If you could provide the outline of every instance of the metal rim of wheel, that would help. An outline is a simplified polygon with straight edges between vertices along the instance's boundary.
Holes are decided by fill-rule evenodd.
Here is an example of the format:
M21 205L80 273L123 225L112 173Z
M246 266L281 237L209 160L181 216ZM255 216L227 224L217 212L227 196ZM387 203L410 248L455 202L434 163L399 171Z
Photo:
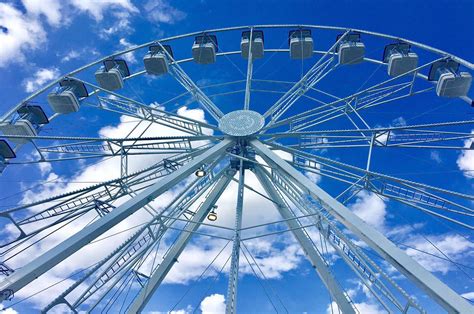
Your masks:
M149 42L100 59L65 75L29 96L4 115L0 121L0 165L2 170L18 165L42 162L57 162L120 157L121 177L32 203L1 210L0 214L20 231L18 238L2 243L0 265L4 277L0 283L1 300L11 300L15 293L116 225L138 210L146 210L151 216L102 260L82 271L73 284L42 310L47 311L62 303L73 310L108 308L110 300L118 301L135 280L141 285L133 298L124 296L128 304L122 309L132 313L142 311L193 236L201 236L199 226L210 228L217 217L215 204L235 175L239 178L234 227L227 243L232 243L226 304L226 312L233 313L237 311L237 285L239 274L239 256L248 253L242 233L243 193L247 186L244 181L246 169L253 172L283 219L274 224L285 224L304 250L305 254L341 312L355 313L357 309L328 262L328 252L314 243L306 230L311 227L316 228L326 245L330 246L384 309L390 312L425 311L422 305L378 263L352 241L356 238L363 241L369 249L398 270L407 281L448 312L468 313L474 311L469 302L433 275L389 240L378 230L355 215L345 205L361 191L367 191L467 231L474 229L468 219L474 212L471 206L474 196L373 171L370 164L374 149L445 149L459 152L473 148L462 143L474 137L464 129L473 126L474 120L451 121L382 127L369 125L364 118L365 110L426 95L436 98L449 97L469 107L473 102L468 93L474 67L472 63L440 50L410 40L363 30L313 25L256 25L200 31ZM88 109L91 99L98 101L92 107L175 129L185 135L172 136L105 138L41 135L46 124L68 112ZM133 78L150 75L153 70L161 76L172 76L186 91L178 97L190 96L205 111L208 122L198 121L140 101L105 88L108 83L120 87ZM245 96L239 109L228 111L204 92L208 86L198 86L182 68L190 62L213 63L216 59L239 57L244 54L247 69L240 93ZM385 70L386 79L338 97L317 87L339 69L357 68L359 64L371 64ZM14 270L7 266L10 259L28 252L27 244L91 212L98 216L89 225L21 267ZM290 82L254 78L253 64L280 54L290 54L292 59L301 60L302 73L299 80ZM269 84L286 84L285 91L279 90L278 99L262 109L251 102L253 93L260 92L252 87L260 81ZM367 150L364 166L356 166L325 156L320 150L363 148ZM145 260L153 257L165 232L174 228L182 231L146 277L140 272ZM165 158L141 171L129 173L127 162L129 155L166 154ZM337 196L333 196L312 182L304 173L311 173L346 184L346 188ZM149 68L131 73L119 57L140 51L149 58ZM174 42L195 37L192 57L174 59ZM181 183L178 196L160 211L150 205L153 200ZM222 51L216 39L222 34L233 34L237 43L241 40L241 50ZM378 59L366 56L370 40L384 42L383 55ZM267 46L266 32L280 35L287 43L284 48ZM31 144L37 153L37 160L20 161L23 147ZM324 49L316 36L325 32L339 35ZM331 120L351 122L352 128L324 128ZM55 113L46 118L42 108L47 93ZM307 96L314 91L333 100L323 102ZM95 73L98 83L91 83L89 71L97 69L102 63L105 67ZM301 101L311 104L306 110L294 112ZM281 159L276 150L291 154L292 160ZM235 82L224 82L216 85L231 85Z

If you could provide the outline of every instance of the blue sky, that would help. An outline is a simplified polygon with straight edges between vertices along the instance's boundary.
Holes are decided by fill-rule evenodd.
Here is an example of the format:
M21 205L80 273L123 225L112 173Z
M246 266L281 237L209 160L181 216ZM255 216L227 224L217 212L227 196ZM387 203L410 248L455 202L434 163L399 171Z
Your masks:
M470 61L474 60L473 27L474 1L421 1L222 1L114 0L92 1L24 0L0 2L0 68L0 114L4 112L52 79L113 52L156 39L207 29L251 24L308 24L352 27L398 36L431 45ZM408 207L362 192L349 204L350 208L393 240L438 255L438 251L426 241L432 241L453 260L468 266L473 262L472 233L454 225L448 225ZM266 288L273 290L271 298L279 312L285 307L291 312L326 313L330 302L328 294L292 238L286 235L249 243L269 279ZM196 279L222 246L222 242L197 237L183 254L179 267L159 289L146 310L150 312L166 312L172 310L182 313L219 311L225 301L227 277L213 270L201 280ZM0 209L8 208L18 203L35 200L69 189L115 177L118 169L116 162L104 162L101 166L87 161L27 166L9 166L0 179ZM372 165L373 170L472 195L474 178L464 170L474 169L474 156L471 151L463 155L456 151L423 150L419 151L398 150L394 151L376 151ZM443 99L431 94L412 100L399 101L396 107L382 106L366 113L367 122L373 126L387 126L473 119L473 110L464 101ZM43 129L43 135L106 136L123 136L135 122L121 115L107 114L85 106L80 112L57 119ZM341 73L321 82L320 88L342 97L360 88L372 85L387 78L383 70L364 64L355 68L343 68ZM239 55L217 61L215 66L198 66L191 63L183 64L183 68L200 86L243 79L247 63ZM473 269L461 265L462 271L450 262L411 250L410 254L459 293L474 298ZM169 76L157 79L140 77L128 83L122 94L147 103L162 104L184 90ZM272 312L273 308L259 282L252 274L252 270L243 261L238 308L241 313ZM316 59L307 60L303 63L289 60L287 56L277 55L268 62L257 60L255 66L255 78L297 81ZM334 271L363 314L381 312L340 259L333 262ZM249 225L280 219L269 202L247 191L248 198L244 207L249 209L243 223ZM165 109L199 119L214 120L187 98L165 104ZM327 157L363 167L366 154L365 149L356 149L350 154L338 151L317 152ZM219 224L232 225L235 183L219 203L220 215ZM241 108L242 94L212 97L213 101L225 112ZM63 265L48 274L43 281L50 284L61 279L61 275L92 261L85 259L67 266ZM33 313L49 299L44 295L15 305L14 310L21 313ZM251 108L263 111L279 98L279 94L256 94L252 99ZM432 313L440 309L405 280L400 279L398 283L409 291ZM218 37L221 51L238 50L240 31ZM266 33L265 44L275 48L286 45L287 30ZM176 59L190 57L190 38L172 43ZM324 178L312 178L333 195L337 195L345 186ZM368 56L381 59L383 44L366 38ZM316 50L319 44L327 48L338 32L314 34ZM132 72L143 69L141 51L126 57ZM341 119L325 125L326 129L351 127ZM311 103L301 103L298 108L293 108L287 115L295 114L311 107ZM32 155L32 147L26 146L17 154L24 159ZM16 298L22 298L44 286L38 283ZM170 129L156 128L151 134L170 135ZM36 101L51 113L43 95ZM49 290L51 294L59 293L64 286ZM214 89L205 92L220 93L227 89ZM1 220L5 238L9 231ZM420 59L430 58L420 50ZM140 159L132 166L139 170ZM472 127L464 127L461 131L470 132ZM26 261L19 260L14 263L19 266ZM88 252L102 249L94 246ZM189 287L189 292L176 304ZM253 184L255 179L250 176L248 181ZM45 181L55 181L51 184L41 184ZM290 86L279 86L284 91ZM45 249L38 248L34 255ZM83 75L91 75L94 69ZM464 203L471 208L473 203Z

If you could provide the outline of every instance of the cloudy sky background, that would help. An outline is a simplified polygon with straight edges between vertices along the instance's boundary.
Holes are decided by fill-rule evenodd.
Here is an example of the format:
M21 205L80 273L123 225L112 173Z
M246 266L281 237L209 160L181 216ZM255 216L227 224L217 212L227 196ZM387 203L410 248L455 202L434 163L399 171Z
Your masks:
M474 14L474 7L471 1L395 1L380 3L376 1L316 1L255 1L247 3L239 1L100 0L24 0L0 2L0 113L4 112L27 95L59 76L100 57L151 40L194 31L226 26L281 23L335 25L366 29L413 39L447 51L472 61L474 57L472 39L474 30L469 26ZM419 251L440 254L427 240L433 241L451 260L469 266L474 259L471 234L457 227L441 225L435 220L367 192L361 192L349 206L355 213L395 241L409 246L405 251L467 298L474 299L474 287L471 268L462 266L463 271L448 261ZM199 280L201 273L225 245L225 241L196 237L183 254L147 308L150 313L164 312L187 313L200 310L207 313L222 312L225 306L227 276L218 274L228 255L228 247L216 261L215 266ZM285 307L291 312L325 313L330 310L330 299L295 240L288 234L250 241L246 244L259 263L271 287L278 293L271 295L279 310ZM0 179L0 209L8 208L18 203L29 202L105 180L117 177L119 173L119 160L105 160L99 163L85 162L8 168ZM378 171L389 173L416 173L404 177L469 194L473 192L474 155L471 150L461 153L432 150L410 156L407 152L378 156L374 163ZM108 114L85 107L81 112L57 120L42 131L46 135L62 135L120 137L126 136L136 124L135 120L124 116ZM472 118L472 110L463 102L432 99L433 95L414 105L405 104L401 111L384 108L386 115L368 117L372 125L387 126ZM126 239L126 234L121 234L112 241L104 241L88 246L15 295L14 301L26 297L62 279L112 250L118 241ZM142 78L129 84L125 92L132 98L159 106L183 90L169 78L154 79ZM243 312L264 311L272 312L273 308L248 264L241 258L241 282L239 286L239 310ZM361 313L380 313L381 309L343 263L329 252L334 270ZM185 70L201 85L239 79L236 67L245 70L245 61L232 59L219 61L220 69L186 65ZM280 219L270 202L250 191L245 191L244 226ZM4 312L34 313L74 281L69 279ZM291 79L298 78L300 68L277 58L262 68L256 77ZM56 234L40 246L33 247L29 255L13 259L11 265L14 269L26 263L31 256L40 254L83 226L83 220ZM237 185L232 183L219 201L219 225L232 227ZM199 120L213 121L195 104L185 99L164 105L165 109ZM340 97L361 86L353 77L348 77L342 86L325 86ZM132 227L148 217L141 210L109 233ZM138 170L157 161L155 157L138 157L131 160L131 170ZM437 310L401 277L398 282L430 309ZM132 70L140 69L142 56L137 53L124 56ZM313 180L335 195L339 188L329 180L314 176ZM174 45L175 53L184 57L190 54L190 41ZM153 126L146 135L167 135L180 134L163 127ZM214 101L229 112L234 105L233 98L215 97ZM153 204L160 209L178 191L169 191ZM359 163L357 156L339 156L328 151L328 157L341 158L347 162ZM238 33L233 45L224 39L221 43L223 51L239 45ZM262 191L254 175L249 173L246 183ZM4 237L13 234L6 223L1 222ZM399 278L394 269L384 265L386 271ZM32 154L31 148L26 147L20 154ZM191 291L176 305L188 287ZM439 108L434 112L425 114L430 107ZM171 243L174 233L164 239ZM405 162L393 164L401 156ZM279 42L287 42L284 34Z

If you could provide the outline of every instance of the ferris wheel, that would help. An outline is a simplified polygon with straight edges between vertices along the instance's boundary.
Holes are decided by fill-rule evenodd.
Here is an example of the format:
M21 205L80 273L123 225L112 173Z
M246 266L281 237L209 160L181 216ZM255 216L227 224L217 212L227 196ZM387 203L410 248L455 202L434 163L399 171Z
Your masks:
M392 313L427 312L427 305L453 313L474 313L472 304L413 258L385 232L358 216L349 206L363 192L397 205L393 220L412 219L410 223L426 223L458 232L468 239L473 229L474 197L468 187L434 184L429 175L415 181L410 175L378 170L401 169L408 165L419 172L427 167L422 154L434 150L453 155L474 149L473 121L466 114L474 103L469 94L474 64L444 51L406 39L358 29L311 25L256 25L201 31L152 41L109 55L64 75L14 106L0 119L0 171L6 174L15 167L32 167L43 162L69 170L114 159L121 175L75 189L56 190L57 195L0 209L0 216L10 232L0 245L0 299L7 307L16 302L19 290L42 280L44 274L68 260L85 258L80 252L101 241L112 240L109 250L98 252L95 262L72 271L71 282L60 294L49 295L43 313L60 306L70 312L142 312L153 298L160 299L158 289L194 238L205 247L207 237L220 241L222 248L205 270L214 269L215 277L227 271L226 313L237 313L239 273L245 263L266 288L265 274L259 268L259 258L248 249L249 240L291 234L314 269L314 279L321 282L335 306L332 310L347 313L360 312L346 287L336 263L363 286L382 310ZM246 193L260 195L280 216L279 220L244 226L245 215L261 209L244 207ZM98 115L98 128L112 121L102 117L126 117L131 127L124 137L97 136L93 118ZM219 225L225 212L217 203L230 184L237 184L233 207L226 212L232 227ZM176 105L204 110L203 120L184 114ZM184 92L174 95L161 86L180 85ZM245 182L248 176L256 178L260 187ZM402 110L404 123L393 123ZM274 304L274 311L292 311ZM232 70L243 77L229 79ZM132 55L141 62L135 64L127 57ZM220 79L205 80L206 74ZM140 93L147 87L152 93ZM224 260L216 267L218 257Z

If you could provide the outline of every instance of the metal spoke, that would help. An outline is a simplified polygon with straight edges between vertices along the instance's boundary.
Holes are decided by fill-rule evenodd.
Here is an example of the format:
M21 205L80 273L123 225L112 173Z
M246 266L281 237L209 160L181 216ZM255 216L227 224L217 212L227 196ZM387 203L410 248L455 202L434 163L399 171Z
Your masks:
M119 139L99 138L77 138L71 137L67 138L55 137L36 137L16 136L2 135L0 137L14 139L21 138L34 143L38 156L37 162L52 162L71 159L71 157L62 157L65 156L81 156L89 158L94 158L130 155L167 154L188 153L204 148L207 144L197 147L192 142L211 140L217 140L218 138L210 136L182 137L173 137L167 138L159 137L123 138ZM22 164L22 161L13 161L6 164ZM43 145L36 144L40 139ZM29 160L26 162L30 163L33 161ZM47 143L51 145L44 146Z
M81 82L95 90L89 94L91 96L97 94L98 103L96 104L89 102L88 104L93 107L100 109L118 113L132 117L149 121L163 125L189 134L202 135L203 133L202 129L216 129L218 128L210 124L182 116L166 111L155 106L149 106L133 99L100 87L87 81L76 78L74 80ZM99 91L109 95L109 97L98 96Z
M270 126L276 122L295 102L311 88L312 88L322 79L326 76L340 64L333 64L335 58L333 53L341 41L342 41L350 31L346 31L326 52L305 74L298 82L294 85L269 109L262 115L266 118L271 116L271 119L268 125Z
M446 127L454 127L474 124L473 120L449 122L381 128L345 130L331 130L266 134L261 137L268 136L272 140L280 138L294 138L298 140L298 144L290 144L289 147L308 149L349 148L361 147L402 148L446 149L461 150L470 150L474 148L464 146L464 141L474 138L474 134L465 132L446 130ZM437 131L436 128L444 128ZM455 145L461 141L461 144Z
M170 61L170 72L174 77L202 106L217 122L224 115L220 109L215 105L197 85L186 73L181 67L174 59L172 55L164 48L160 42L158 42L162 49L165 53Z
M350 188L341 193L340 198L345 194L352 192L356 189L360 190L364 189L413 207L431 215L434 215L469 229L473 229L474 226L440 213L443 212L458 215L462 217L474 217L474 210L466 205L469 202L474 200L474 195L465 194L413 181L391 176L346 164L341 162L279 145L270 144L275 148L289 152L293 155L292 165L303 170L316 173L345 183L352 184ZM355 192L346 198L345 202L349 201L355 194ZM452 199L457 197L457 201Z
M347 112L358 111L376 106L422 93L433 90L433 87L428 88L417 91L413 91L413 85L416 81L412 80L407 82L395 83L399 80L411 75L415 76L419 71L429 66L438 61L442 60L442 58L431 61L403 74L389 79L360 91L358 91L350 95L318 107L299 113L275 123L269 124L264 130L280 126L291 124L291 131L301 131L322 123L344 115ZM353 103L352 107L347 105Z
M251 26L250 30L248 60L247 66L246 83L245 93L244 104L244 110L249 110L250 99L251 87L253 71L253 59L252 52L253 38L253 34L254 28L252 27Z

